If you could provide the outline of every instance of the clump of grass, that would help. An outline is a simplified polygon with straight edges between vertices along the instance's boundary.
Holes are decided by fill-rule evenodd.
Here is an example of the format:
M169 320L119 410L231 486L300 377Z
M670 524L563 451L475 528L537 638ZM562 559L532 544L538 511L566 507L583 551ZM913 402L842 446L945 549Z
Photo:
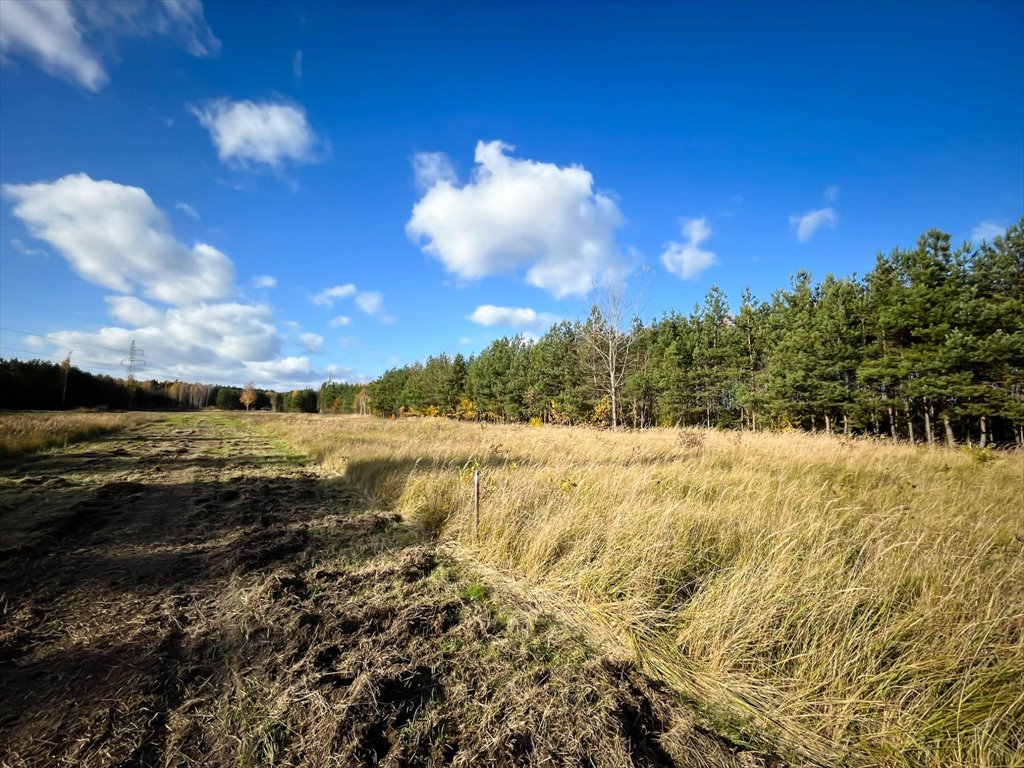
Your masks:
M1019 766L1024 764L1024 524L1019 506L1024 454L938 450L795 433L785 434L658 430L637 433L465 424L439 420L294 417L262 417L262 425L356 482L377 499L409 514L446 503L440 533L477 561L509 571L580 606L632 645L639 660L740 733L775 741L813 760L842 765ZM473 516L472 474L466 466L479 467L484 475L479 530Z
M112 414L86 413L12 413L0 415L0 456L10 456L34 452L48 448L66 446L73 442L85 440L119 429L123 426L123 418Z

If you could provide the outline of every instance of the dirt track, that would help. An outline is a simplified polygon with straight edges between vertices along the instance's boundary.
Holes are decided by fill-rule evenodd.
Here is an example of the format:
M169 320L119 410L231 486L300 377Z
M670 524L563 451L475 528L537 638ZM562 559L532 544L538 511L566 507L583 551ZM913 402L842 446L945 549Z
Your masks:
M388 765L752 766L768 763L734 749L696 727L671 696L624 664L602 657L549 618L525 612L386 511L375 510L342 478L327 478L288 449L218 415L132 418L126 430L100 440L0 464L0 766Z

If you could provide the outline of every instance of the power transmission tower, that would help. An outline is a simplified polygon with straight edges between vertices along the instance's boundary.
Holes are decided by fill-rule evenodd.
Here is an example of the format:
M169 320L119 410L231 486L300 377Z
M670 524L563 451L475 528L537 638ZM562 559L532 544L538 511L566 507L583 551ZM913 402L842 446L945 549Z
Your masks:
M121 366L127 369L128 375L129 399L129 410L134 406L134 399L136 384L135 372L145 368L144 351L137 347L135 341L132 340L127 358L121 360Z

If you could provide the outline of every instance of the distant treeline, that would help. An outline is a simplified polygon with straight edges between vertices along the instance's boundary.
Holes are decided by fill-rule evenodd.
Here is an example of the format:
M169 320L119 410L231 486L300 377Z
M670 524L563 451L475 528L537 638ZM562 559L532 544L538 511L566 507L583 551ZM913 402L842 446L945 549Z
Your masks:
M39 360L24 361L0 359L0 408L16 410L55 410L81 408L98 408L152 410L217 408L223 410L244 410L243 393L250 391L249 409L300 412L316 412L318 407L317 391L310 389L281 392L175 381L140 380L133 383L125 379L89 373L72 366Z
M561 322L535 342L519 337L498 339L474 357L440 355L414 365L389 370L367 388L370 409L385 415L443 415L462 418L571 424L690 425L753 429L786 427L879 435L926 442L1024 443L1024 219L990 244L951 248L950 236L935 229L921 236L915 248L879 255L874 269L862 279L827 277L816 284L806 270L795 274L790 287L761 302L744 292L737 312L731 311L725 294L715 286L688 316L671 311L650 325L630 318L596 305L586 322ZM345 411L357 410L346 400Z

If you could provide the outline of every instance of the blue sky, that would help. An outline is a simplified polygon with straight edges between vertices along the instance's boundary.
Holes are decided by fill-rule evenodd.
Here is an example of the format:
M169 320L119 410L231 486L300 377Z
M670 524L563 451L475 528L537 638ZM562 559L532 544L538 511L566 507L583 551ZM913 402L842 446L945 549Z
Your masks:
M152 377L278 387L318 384L328 376L360 380L439 351L473 353L501 334L541 332L552 319L585 316L588 288L605 280L624 280L648 319L674 308L686 312L716 283L735 301L746 286L765 299L804 266L816 275L866 273L878 251L909 244L934 225L961 241L993 235L1024 214L1024 3L859 3L249 4L170 0L148 4L6 0L0 4L0 356L62 358L70 348L80 367L113 374L133 338L144 350Z

